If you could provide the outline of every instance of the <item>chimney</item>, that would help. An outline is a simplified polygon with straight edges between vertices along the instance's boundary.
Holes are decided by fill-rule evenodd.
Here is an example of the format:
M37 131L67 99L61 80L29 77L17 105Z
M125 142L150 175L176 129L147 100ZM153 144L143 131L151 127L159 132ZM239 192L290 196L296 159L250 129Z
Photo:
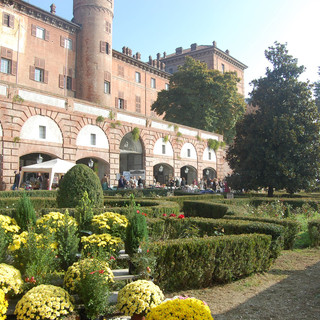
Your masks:
M225 51L228 56L230 53L230 51L228 49Z
M182 54L183 47L182 49L182 47L178 47L177 49L176 47L176 55L181 54Z
M216 41L213 41L212 45L213 43L213 47L217 47L217 45Z
M56 13L56 6L53 2L50 7L51 11L50 9L50 13L55 15Z
M149 59L149 65L152 65L152 56L150 54Z
M126 47L125 52L126 55L130 54L129 53L129 49L130 48Z
M128 51L128 55L131 56L132 56L132 50L130 48Z
M197 43L193 43L192 45L191 43L191 51L193 51L197 50Z
M159 54L161 53L157 53L157 60L160 60L161 55Z
M163 58L166 58L166 52L163 53Z
M122 48L122 53L125 54L126 52L126 47L124 45Z
M139 52L136 53L136 58L139 60L141 60L141 53Z

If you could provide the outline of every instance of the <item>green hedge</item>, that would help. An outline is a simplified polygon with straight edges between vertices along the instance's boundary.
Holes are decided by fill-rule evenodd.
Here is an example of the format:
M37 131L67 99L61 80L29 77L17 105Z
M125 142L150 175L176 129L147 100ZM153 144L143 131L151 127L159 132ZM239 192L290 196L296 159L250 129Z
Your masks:
M26 193L27 196L41 198L49 197L50 198L56 198L57 192L58 191L52 190L16 190L14 191L1 191L0 194L0 198L15 198L20 197L24 194L22 193Z
M167 198L166 199L166 200L176 202L179 204L181 209L183 208L183 206L184 202L189 200L193 201L202 200L206 200L211 201L224 199L223 195L217 194L190 194L189 192L189 195L177 196L171 196Z
M39 198L35 197L31 197L30 199L36 211L37 210L44 208L53 208L57 207L56 199L55 198L43 197ZM17 204L20 198L21 197L16 197L18 198L0 198L0 210L7 208L14 208Z
M164 197L167 196L168 192L170 192L170 190L166 189L120 189L118 190L106 190L103 192L105 197L106 196L115 196L128 197L132 194L134 194L136 198L137 197L156 197L160 196Z
M265 235L251 234L253 235L239 235L190 239L184 239L165 241L152 243L151 249L154 253L156 257L155 281L160 287L166 291L175 291L207 287L215 283L227 282L247 276L255 272L262 272L268 270L274 259L270 249L271 245L271 236Z
M229 235L238 234L245 234L258 233L272 236L273 255L276 257L283 246L283 241L285 232L285 228L282 226L270 223L251 221L234 221L226 219L191 218L180 219L167 217L168 218L158 218L156 219L148 218L149 236L155 241L159 240L175 239L180 238L192 233L192 229L197 228L197 236L201 237L208 236L213 236L219 234Z
M294 243L297 237L300 230L300 226L299 222L289 219L284 219L282 220L274 218L264 218L245 216L247 217L233 216L225 216L226 219L234 220L249 221L253 221L270 223L280 225L284 227L284 249L289 250L293 249Z
M184 201L183 206L183 211L186 217L200 217L218 219L222 218L227 212L228 211L228 207L227 205L212 203L214 202L200 201Z
M320 219L316 220L313 220L308 222L308 229L311 242L311 246L316 247L320 246Z

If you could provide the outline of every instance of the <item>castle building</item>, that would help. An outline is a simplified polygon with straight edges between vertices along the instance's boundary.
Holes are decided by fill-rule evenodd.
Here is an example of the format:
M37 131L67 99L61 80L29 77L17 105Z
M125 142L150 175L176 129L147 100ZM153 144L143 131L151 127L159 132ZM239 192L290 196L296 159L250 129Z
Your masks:
M185 177L190 184L195 179L216 177L223 178L225 174L224 150L213 151L207 147L207 139L224 140L221 135L183 126L179 126L162 120L151 111L151 106L156 99L159 91L168 89L170 76L179 62L169 56L143 62L139 52L133 54L131 49L123 47L121 52L112 49L112 38L114 7L114 0L73 0L74 17L71 22L55 15L56 6L52 4L48 12L25 1L17 0L0 0L0 52L1 56L0 89L0 189L8 189L13 184L14 172L22 166L57 158L79 163L91 163L100 178L107 172L113 185L119 174L124 172L143 176L147 186L155 179L164 184L172 177ZM236 70L243 80L244 65L224 53L226 70ZM214 46L214 55L221 52ZM187 53L182 51L180 59Z

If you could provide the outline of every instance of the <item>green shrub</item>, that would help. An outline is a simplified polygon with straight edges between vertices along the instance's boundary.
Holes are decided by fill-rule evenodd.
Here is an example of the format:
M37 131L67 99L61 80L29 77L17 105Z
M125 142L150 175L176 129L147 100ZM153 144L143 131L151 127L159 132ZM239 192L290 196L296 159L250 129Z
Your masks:
M29 197L28 198L24 192L22 196L18 201L16 209L13 212L13 217L22 230L25 231L29 228L27 227L35 224L36 220L36 216L35 211Z
M89 199L91 200L93 207L101 207L103 204L103 193L100 181L98 177L94 172L94 171L87 166L82 164L78 164L69 170L65 175L63 180L61 181L57 196L57 203L60 208L69 208L76 207L79 203L85 191L87 191Z
M268 270L274 258L270 249L271 245L271 236L253 234L251 235L236 235L230 236L172 240L153 243L151 249L157 258L155 274L155 278L160 287L167 291L176 291L190 289L207 287L216 282L228 282L235 279L238 279L256 272L262 272Z
M281 219L272 218L263 218L247 216L243 217L233 216L227 216L224 218L232 220L253 221L270 223L282 226L284 227L284 248L285 250L289 250L293 249L294 244L297 237L300 229L300 225L298 222L291 219Z
M228 210L228 206L226 205L203 201L184 201L183 206L183 211L187 217L200 217L218 219L222 218L227 212Z
M132 255L138 251L139 245L143 242L148 242L148 232L147 228L146 217L137 208L134 201L132 196L132 202L130 206L131 211L128 217L128 225L126 231L125 250L127 254Z
M6 261L7 254L7 250L9 242L4 229L0 227L0 263L2 263Z
M27 193L25 192L21 194L22 198L24 193L26 196L32 204L35 210L35 211L39 210L43 208L55 208L57 207L57 203L55 198L44 197L40 198L34 197L29 197ZM5 210L15 209L20 198L0 198L0 210L4 215Z
M320 220L312 220L308 222L308 229L311 242L311 246L316 247L320 246Z
M89 198L87 191L84 191L84 192L76 208L75 213L75 218L79 226L80 230L87 230L89 227L94 214L93 209L92 202Z
M57 192L58 191L52 190L17 190L13 191L4 191L0 192L0 199L7 198L15 198L20 197L25 193L31 198L35 197L38 198L47 198L45 197L52 198L56 198Z

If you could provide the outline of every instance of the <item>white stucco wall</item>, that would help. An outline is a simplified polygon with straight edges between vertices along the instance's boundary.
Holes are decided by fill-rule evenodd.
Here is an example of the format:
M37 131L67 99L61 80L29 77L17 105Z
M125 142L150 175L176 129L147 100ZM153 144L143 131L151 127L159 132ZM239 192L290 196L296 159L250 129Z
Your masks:
M157 140L155 144L154 149L153 151L154 155L158 155L167 156L173 157L173 149L171 144L168 140L166 143L163 141L163 138L161 138ZM164 155L162 152L162 146L165 145L165 149L166 153Z
M29 118L22 127L20 135L20 139L53 142L62 144L63 140L61 131L57 124L53 120L45 116L37 115ZM39 135L39 126L46 126L46 139L41 139Z
M65 108L65 100L37 93L29 91L23 90L19 90L19 96L25 100L28 101L44 104L60 108Z
M210 139L217 140L218 142L219 138L217 135L216 135L204 133L201 133L201 138L204 139L208 139L206 140Z
M98 116L103 116L104 118L108 118L110 114L110 111L105 109L98 108L93 106L87 105L80 103L74 103L74 110L77 111L84 113L85 113Z
M132 116L130 115L123 114L121 113L117 113L117 120L126 122L136 124L145 126L146 124L146 119L141 118Z
M198 133L197 131L184 128L179 128L179 133L180 131L183 135L187 135L196 137Z
M210 149L207 147L204 151L203 156L203 160L206 161L212 162L215 163L216 161L216 154L214 150ZM211 161L209 158L209 151L211 154Z
M152 128L164 130L169 131L174 131L174 128L171 124L171 126L165 123L157 122L153 120L151 126Z
M0 122L0 137L4 136L3 135L2 126Z
M181 159L192 159L196 160L197 158L197 153L195 147L190 143L185 143L182 148L181 151L180 155ZM188 149L190 149L190 157L188 157Z
M108 138L100 127L92 125L85 125L80 131L77 137L76 144L78 146L83 146L87 147L98 148L109 149L109 145ZM96 145L92 145L91 142L91 134L95 134L96 136Z

